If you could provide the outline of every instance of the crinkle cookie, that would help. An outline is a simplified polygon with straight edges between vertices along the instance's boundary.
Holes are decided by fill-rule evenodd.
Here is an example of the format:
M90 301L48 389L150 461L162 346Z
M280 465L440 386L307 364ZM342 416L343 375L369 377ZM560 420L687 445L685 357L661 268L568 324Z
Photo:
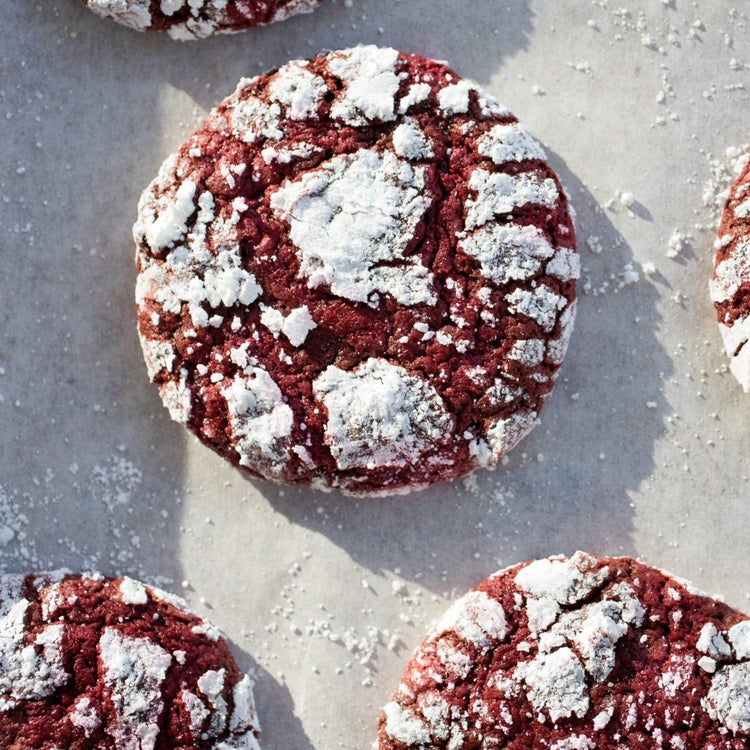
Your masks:
M59 572L34 575L0 575L0 747L21 750L71 748L78 750L259 750L257 721L249 678L240 672L223 637L213 627L187 611L183 601L129 578L109 579L99 575L75 575Z
M688 583L628 558L596 558L578 551L572 558L559 557L524 563L496 573L456 603L446 613L414 654L394 695L380 719L378 750L459 750L501 748L520 750L746 750L750 745L750 618L695 590Z
M174 39L187 40L206 37L213 34L237 32L250 27L282 20L293 14L311 11L321 0L84 0L87 6L100 16L112 19L122 24L140 31L150 30L165 31Z
M742 386L745 392L750 392L750 348L747 344L750 337L750 161L747 154L739 164L739 174L732 187L721 221L717 240L714 273L710 285L711 298L716 308L719 326L725 349L730 359L730 370Z
M240 83L235 93L214 109L200 129L167 161L141 198L136 222L138 327L149 372L173 418L186 424L202 441L254 476L359 494L398 493L466 474L479 466L492 466L534 426L562 361L572 327L578 259L566 197L541 148L506 108L439 62L364 45L288 64L276 71Z

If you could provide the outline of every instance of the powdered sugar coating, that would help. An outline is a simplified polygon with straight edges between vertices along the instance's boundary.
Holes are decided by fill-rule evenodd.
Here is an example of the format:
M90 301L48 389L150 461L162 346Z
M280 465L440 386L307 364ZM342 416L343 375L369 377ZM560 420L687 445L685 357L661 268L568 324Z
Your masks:
M116 579L55 573L36 576L0 576L0 629L2 633L0 692L0 732L5 746L22 748L73 747L83 750L153 750L159 747L181 747L208 750L258 750L258 725L248 679L239 672L223 638L215 640L198 632L212 629L184 608L184 602L167 595L168 603L159 591L130 578ZM221 684L214 680L212 691L203 690L207 664L222 674Z
M369 150L361 150L355 154L336 157L323 164L320 170L307 173L297 180L285 184L271 196L270 205L276 217L290 224L290 237L301 253L300 275L307 278L309 287L327 286L334 295L358 302L367 302L379 294L389 293L402 305L435 303L431 274L416 260L397 267L380 265L402 260L416 227L432 200L425 192L424 169L413 167L390 152L382 154Z
M422 379L409 375L406 370L380 359L370 358L353 371L345 371L331 365L313 382L313 392L329 413L324 438L341 470L409 465L426 455L431 446L440 444L444 434L452 432L452 420L445 410L444 405L438 394Z
M730 359L730 370L739 382L745 392L750 392L750 346L746 346L750 338L750 213L748 209L748 191L750 187L750 165L745 156L739 163L741 167L726 204L715 245L716 251L714 273L710 285L710 295L716 309L720 332L725 350Z
M711 748L715 750L742 750L750 740L750 659L744 648L750 645L750 618L699 593L673 577L628 558L597 558L580 552L571 558L552 558L519 565L497 573L453 605L415 652L391 701L385 707L376 746L381 750L529 747L563 750L644 748ZM479 630L465 625L477 621L477 605L502 613L502 627ZM714 654L716 670L707 672L700 662L706 652Z
M206 37L215 34L236 32L252 26L260 25L282 20L296 13L311 11L321 0L84 0L87 6L96 13L139 31L154 30L166 31L173 39L186 40Z
M533 427L552 386L570 334L578 269L573 228L559 181L543 161L543 152L505 108L440 63L370 45L290 63L266 75L243 81L175 155L168 159L141 199L134 234L137 243L139 331L148 369L172 415L225 457L256 476L367 495L402 492L468 473L478 466L492 466Z

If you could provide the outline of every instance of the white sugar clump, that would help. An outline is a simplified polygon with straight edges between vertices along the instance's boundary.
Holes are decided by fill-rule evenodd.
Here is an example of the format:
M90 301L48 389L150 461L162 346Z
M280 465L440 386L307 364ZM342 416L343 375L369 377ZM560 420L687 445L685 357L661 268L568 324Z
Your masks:
M438 92L438 104L440 109L444 114L449 115L460 114L468 112L470 101L470 92L477 89L468 81L461 80L454 84L451 84L445 87Z
M241 373L237 373L230 384L221 391L227 403L229 419L241 465L256 468L261 465L271 476L278 475L283 469L289 455L289 442L294 422L294 413L285 401L277 384L265 369L250 365Z
M281 68L269 85L269 89L272 99L284 106L288 117L293 120L303 120L314 117L328 90L324 79L308 70L306 61L293 61Z
M573 735L559 740L550 746L550 750L596 750L597 744L591 738L581 734L582 735Z
M435 628L436 635L441 635L447 632L454 632L464 639L478 647L483 648L504 640L508 632L505 612L501 603L481 591L472 591L454 603L439 621Z
M245 675L234 687L232 693L234 708L229 720L229 730L232 736L232 740L227 740L216 750L261 750L255 735L260 729L252 693L252 684L249 676Z
M341 79L344 85L342 90L332 105L330 115L334 119L340 119L350 125L359 126L367 125L374 120L386 122L395 119L395 96L399 87L399 79L395 72L395 66L398 59L398 52L390 48L382 48L372 45L366 45L353 48L332 54L328 61L330 72Z
M314 329L317 325L313 319L307 306L303 306L294 309L286 316L276 309L262 305L261 322L266 327L277 337L282 332L293 346L298 347L302 345L306 339L309 332Z
M432 736L428 727L422 719L409 710L402 707L393 700L384 706L384 712L386 720L385 730L389 737L410 747L416 747L431 742Z
M562 614L555 624L549 630L550 635L564 638L567 643L575 646L577 652L583 660L586 671L596 683L602 683L610 674L616 663L616 646L619 640L627 634L629 626L639 626L643 620L644 610L631 587L625 583L615 585L602 601L589 604L578 610Z
M300 253L300 273L312 288L327 284L333 294L355 301L367 302L373 294L388 293L400 304L409 305L436 302L432 276L418 259L403 257L417 225L432 200L425 193L425 169L399 159L392 153L363 150L355 154L334 157L318 169L286 183L271 196L270 205L275 214L290 224L290 236ZM400 261L401 266L382 266L383 261Z
M80 696L74 704L73 710L69 712L68 718L71 723L78 728L83 730L85 736L88 737L101 725L101 719L98 714L96 707L89 697L85 696Z
M230 307L236 304L249 305L259 297L262 291L253 274L243 269L239 245L235 243L227 243L219 247L218 252L212 253L205 244L198 242L180 246L169 253L164 264L154 263L143 270L138 278L136 288L136 299L139 304L150 298L159 303L165 312L179 314L186 303L194 325L201 327L209 325L210 317L203 304L213 309L222 305Z
M715 302L729 302L739 290L742 285L750 281L750 239L738 244L727 258L717 265L714 274L714 278L710 281L711 299Z
M66 683L69 678L62 661L61 647L66 625L60 624L49 625L39 632L33 641L27 641L25 630L25 617L31 602L21 596L19 590L15 597L3 599L3 614L0 620L0 692L10 700L39 700L52 694L56 688ZM42 649L34 648L41 645Z
M537 425L538 415L534 410L529 412L517 412L506 418L498 418L490 421L486 428L485 437L491 452L485 457L486 465L490 466L495 464L499 458L514 447Z
M113 738L117 747L128 747L150 750L155 747L159 733L159 718L164 706L161 687L173 657L158 645L145 638L132 638L121 635L115 628L107 627L99 642L99 656L103 669L103 678L115 710L116 721L108 724L106 730Z
M719 323L719 329L726 353L730 358L730 370L743 388L744 392L750 392L750 346L748 342L750 338L750 316L743 318L739 318L730 326Z
M200 731L204 721L209 715L210 711L199 697L184 688L180 694L180 698L185 709L190 717L190 726L193 736L196 736Z
M512 360L516 361L528 367L534 367L542 363L545 353L545 344L542 340L536 339L530 339L528 340L517 340L514 344L508 356Z
M527 225L491 223L483 226L458 243L459 250L479 260L482 275L499 285L505 284L512 280L524 280L532 277L540 270L543 260L550 258L556 253L545 232L533 225Z
M397 126L393 133L393 147L396 154L404 158L413 160L431 158L434 154L426 135L411 118L406 118L406 120Z
M275 140L280 140L284 134L280 127L279 119L281 115L281 106L275 102L268 104L253 96L249 96L243 99L239 99L231 105L231 129L234 136L247 143L254 143L260 139ZM238 87L238 89L249 82L243 80Z
M522 591L537 598L548 597L561 604L573 604L588 596L609 578L609 569L605 567L596 570L596 558L578 551L571 559L545 559L537 560L524 567L516 574L515 583Z
M718 721L730 731L734 733L750 733L750 662L742 662L737 664L729 665L720 668L712 678L711 686L707 695L701 702L710 717Z
M508 310L513 315L523 315L531 318L537 322L545 331L550 332L554 327L559 313L568 303L566 298L556 293L547 284L541 284L532 290L519 288L504 297L508 303Z
M514 672L515 680L524 682L528 688L528 697L536 711L546 711L553 723L562 718L568 718L574 715L579 718L583 717L588 710L589 698L584 667L570 648L564 647L550 654L540 654L531 661L521 663Z
M493 162L499 165L506 162L530 160L544 160L546 155L543 149L521 124L517 123L496 125L477 140L477 149L480 154L491 158Z
M136 605L145 605L148 601L148 594L144 585L140 582L125 576L120 583L119 591L122 600L125 604Z
M729 641L735 653L736 659L746 659L750 658L750 620L745 620L733 626L728 630L727 635Z
M176 353L172 345L168 342L148 339L139 332L139 336L149 377L152 381L159 372L171 372L176 357Z
M549 275L554 276L564 281L578 279L580 275L580 256L574 251L567 248L558 248L554 256L546 265L545 272Z
M136 238L142 235L152 252L159 253L164 249L172 247L184 237L188 231L187 221L196 210L195 196L197 188L196 183L190 180L186 180L179 186L174 196L153 199L148 191L139 208L139 218L134 227Z
M467 199L465 229L471 230L481 226L493 219L496 215L512 212L516 208L527 205L554 206L561 196L554 180L550 178L541 179L535 173L521 173L517 175L490 172L483 169L475 169L469 180L469 188L476 193L476 197Z
M176 381L168 381L159 387L159 392L162 400L165 406L168 410L171 418L178 423L186 423L189 421L192 409L192 394L186 383L185 375L181 375L180 379Z
M313 390L317 399L325 406L328 416L325 428L325 440L340 469L364 468L370 469L382 466L403 466L418 460L425 450L451 433L452 421L439 394L423 378L410 375L405 369L381 359L371 357L354 370L346 371L331 365L313 382Z
M712 622L706 622L702 628L696 645L696 649L714 659L725 658L731 656L731 648L717 628Z
M552 362L558 365L562 363L566 351L572 334L577 306L577 302L575 301L563 310L559 323L560 332L558 337L547 342L547 358Z
M428 98L432 90L430 85L426 83L414 83L409 88L406 94L401 100L399 104L399 114L406 114L411 107L422 103Z
M88 7L100 16L111 18L120 23L140 31L146 30L152 23L150 8L152 0L86 0Z

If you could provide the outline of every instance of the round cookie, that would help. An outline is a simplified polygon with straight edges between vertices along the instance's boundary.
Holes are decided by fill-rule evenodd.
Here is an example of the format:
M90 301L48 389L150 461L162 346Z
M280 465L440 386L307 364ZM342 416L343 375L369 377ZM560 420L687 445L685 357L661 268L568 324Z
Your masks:
M714 273L710 285L711 298L715 305L720 331L726 352L730 359L730 370L742 386L745 392L750 392L750 346L746 346L750 337L750 160L746 154L740 164L738 177L731 188L729 197L723 213L715 246L716 250Z
M559 557L524 563L496 573L454 604L415 652L394 695L380 719L378 750L421 750L487 748L570 750L746 750L750 745L750 618L698 592L687 583L629 558L596 558L578 551L572 558Z
M492 466L534 426L562 361L572 326L578 265L573 227L565 196L541 149L507 109L439 62L364 45L288 64L278 70L240 83L235 93L214 109L200 129L168 160L140 199L136 225L138 325L148 370L173 418L186 424L205 443L254 476L365 495L402 492L466 474L479 466Z
M206 37L213 34L237 32L250 27L282 20L296 13L311 11L321 0L84 0L87 6L100 16L112 19L122 24L140 31L166 31L173 39L186 40Z
M182 750L259 750L257 722L249 678L240 672L223 637L211 625L187 611L183 601L129 578L109 579L99 575L75 575L56 573L0 576L0 748L55 750L59 748L111 750L170 748Z

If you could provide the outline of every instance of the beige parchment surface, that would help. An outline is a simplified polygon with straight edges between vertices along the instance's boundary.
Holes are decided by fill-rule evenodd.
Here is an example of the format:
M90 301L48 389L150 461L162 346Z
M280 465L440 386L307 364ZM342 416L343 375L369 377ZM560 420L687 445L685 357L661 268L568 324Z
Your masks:
M708 295L717 201L729 175L731 151L748 141L750 86L750 22L743 3L720 0L583 0L325 0L315 13L233 36L185 44L128 30L94 16L80 0L1 0L0 10L0 571L60 568L130 574L179 593L228 635L242 667L254 672L265 750L322 750L370 747L380 709L394 689L411 651L450 601L500 566L579 548L607 555L628 554L680 574L739 608L750 608L749 401L728 373ZM240 80L296 58L358 43L377 43L442 59L501 99L543 143L575 206L583 267L576 330L557 386L537 428L498 470L406 497L364 501L248 481L170 421L145 373L135 329L132 227L137 199L164 159Z

